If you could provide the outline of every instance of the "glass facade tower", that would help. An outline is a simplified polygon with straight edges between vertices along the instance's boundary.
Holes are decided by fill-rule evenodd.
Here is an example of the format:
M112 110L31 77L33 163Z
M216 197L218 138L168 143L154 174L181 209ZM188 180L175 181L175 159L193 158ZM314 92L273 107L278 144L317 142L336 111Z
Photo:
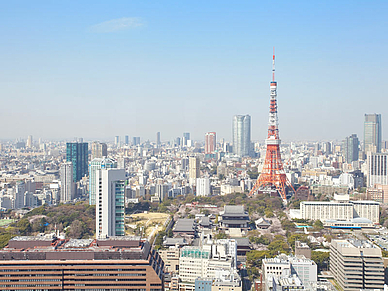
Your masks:
M85 175L88 175L88 143L80 142L73 142L71 143L66 143L66 161L68 162L72 162L73 164L73 181L76 182L80 181Z
M356 134L352 134L351 136L347 137L346 138L343 142L343 154L346 163L350 163L353 161L357 161L359 156L359 142L358 138Z
M250 115L235 115L233 118L233 126L232 130L233 142L233 153L236 155L241 157L250 155L251 145L251 119Z
M364 148L365 152L372 152L377 153L381 152L382 135L381 124L381 114L365 114L364 129Z

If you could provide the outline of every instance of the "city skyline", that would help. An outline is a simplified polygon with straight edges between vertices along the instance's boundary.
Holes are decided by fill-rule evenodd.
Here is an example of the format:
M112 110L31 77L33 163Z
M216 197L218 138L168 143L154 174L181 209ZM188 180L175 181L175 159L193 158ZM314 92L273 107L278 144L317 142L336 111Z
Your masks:
M363 115L371 113L381 113L383 138L388 132L384 124L387 108L385 81L388 59L386 55L387 40L383 28L388 25L384 13L387 3L376 1L374 5L357 2L290 3L282 2L274 8L272 3L226 2L171 4L146 2L134 3L119 1L114 3L70 2L47 5L25 1L22 5L4 3L0 16L1 36L4 44L0 49L2 63L0 92L5 109L0 119L5 126L0 132L1 139L13 139L30 136L54 139L82 136L86 139L110 139L116 135L142 136L142 140L155 140L155 132L161 131L163 140L168 140L182 132L191 132L193 140L200 140L207 131L215 130L219 138L231 139L231 116L248 113L252 118L252 140L264 140L266 136L269 88L272 47L277 49L277 81L281 84L278 91L281 140L340 140L353 133L363 137ZM106 114L110 107L116 114Z

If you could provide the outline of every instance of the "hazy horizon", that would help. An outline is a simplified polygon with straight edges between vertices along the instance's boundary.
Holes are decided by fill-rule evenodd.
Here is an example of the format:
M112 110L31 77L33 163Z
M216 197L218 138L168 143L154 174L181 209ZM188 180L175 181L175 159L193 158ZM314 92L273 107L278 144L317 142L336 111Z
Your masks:
M163 141L170 140L189 131L193 140L203 140L206 132L215 131L218 139L231 140L233 114L250 114L252 121L252 140L262 141L266 138L268 122L269 96L272 62L272 47L276 47L276 79L278 83L278 107L280 138L285 141L341 140L354 133L363 141L363 122L365 113L378 113L382 115L383 141L388 134L388 129L384 125L388 110L387 89L384 85L387 74L387 35L384 29L388 26L386 14L388 3L376 0L372 4L359 1L294 2L284 1L237 2L231 1L198 1L190 3L171 1L156 3L149 1L135 2L121 1L98 3L93 1L41 2L20 1L2 3L0 14L0 35L2 42L0 49L0 93L2 105L0 140L32 137L57 140L71 137L96 138L113 140L116 135L140 136L144 140L154 141L159 130Z

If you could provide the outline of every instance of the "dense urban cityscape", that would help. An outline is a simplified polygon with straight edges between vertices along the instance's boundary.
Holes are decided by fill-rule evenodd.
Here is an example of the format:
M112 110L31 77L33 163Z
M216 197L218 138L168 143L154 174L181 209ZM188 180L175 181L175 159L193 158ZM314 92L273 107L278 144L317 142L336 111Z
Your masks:
M388 140L383 122L387 114L385 77L386 73L386 3L309 2L219 1L200 2L94 1L37 3L22 0L18 5L3 2L0 11L1 60L0 89L2 104L0 139L0 290L183 291L388 291Z
M0 195L1 219L0 285L3 290L48 290L62 288L69 290L113 290L229 291L240 290L333 290L384 289L388 259L387 204L388 200L387 143L382 140L382 119L380 114L364 114L364 136L361 143L356 134L350 134L340 142L294 142L280 146L277 112L277 96L273 55L273 78L271 82L269 130L265 143L251 141L251 119L249 115L234 115L232 121L232 142L217 138L216 132L205 132L204 141L193 141L188 131L171 141L163 141L161 132L157 132L153 141L142 141L141 137L115 136L114 142L84 141L81 137L70 142L37 141L32 137L1 143L1 190Z

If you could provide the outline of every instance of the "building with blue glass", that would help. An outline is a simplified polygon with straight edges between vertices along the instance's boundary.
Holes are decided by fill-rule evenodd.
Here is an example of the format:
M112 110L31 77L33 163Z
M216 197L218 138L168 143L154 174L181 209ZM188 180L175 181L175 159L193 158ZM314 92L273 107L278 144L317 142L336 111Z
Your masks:
M68 162L72 162L73 166L73 181L76 182L80 181L83 177L88 175L88 143L80 142L72 142L70 143L66 143L66 161Z

